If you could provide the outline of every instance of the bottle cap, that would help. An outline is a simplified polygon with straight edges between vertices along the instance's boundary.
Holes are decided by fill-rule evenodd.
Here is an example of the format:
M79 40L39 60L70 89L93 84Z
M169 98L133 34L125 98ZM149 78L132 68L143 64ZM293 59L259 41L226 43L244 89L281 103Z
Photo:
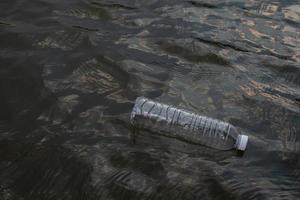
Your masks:
M244 135L239 135L237 139L237 144L236 146L237 150L244 151L245 151L247 144L248 140L248 136Z

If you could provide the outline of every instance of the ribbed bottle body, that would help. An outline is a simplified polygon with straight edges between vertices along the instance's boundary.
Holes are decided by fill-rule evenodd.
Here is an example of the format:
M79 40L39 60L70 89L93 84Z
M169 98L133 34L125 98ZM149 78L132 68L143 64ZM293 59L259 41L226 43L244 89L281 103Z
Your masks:
M190 142L199 144L223 150L227 150L235 148L236 140L238 136L238 132L231 124L204 116L168 105L150 100L143 97L137 97L131 116L131 123L137 128L141 128L150 130L166 136L176 138Z

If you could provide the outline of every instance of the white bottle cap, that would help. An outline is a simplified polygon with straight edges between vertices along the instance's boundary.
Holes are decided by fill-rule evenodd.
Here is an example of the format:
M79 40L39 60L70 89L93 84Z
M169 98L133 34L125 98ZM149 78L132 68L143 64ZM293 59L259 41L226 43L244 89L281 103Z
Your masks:
M237 145L236 146L237 150L244 151L245 151L247 144L248 140L248 136L244 135L239 135L237 139L237 143L236 143Z

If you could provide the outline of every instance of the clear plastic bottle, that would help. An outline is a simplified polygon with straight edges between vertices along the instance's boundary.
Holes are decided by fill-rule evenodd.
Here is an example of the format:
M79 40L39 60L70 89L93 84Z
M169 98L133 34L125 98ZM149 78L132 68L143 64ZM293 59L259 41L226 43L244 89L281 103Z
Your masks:
M203 116L181 109L168 105L150 100L144 97L137 97L131 116L131 124L136 128L142 128L150 130L166 136L176 138L190 142L207 146L222 150L237 149L243 151L247 148L248 136L240 134L235 127L228 123L218 120Z

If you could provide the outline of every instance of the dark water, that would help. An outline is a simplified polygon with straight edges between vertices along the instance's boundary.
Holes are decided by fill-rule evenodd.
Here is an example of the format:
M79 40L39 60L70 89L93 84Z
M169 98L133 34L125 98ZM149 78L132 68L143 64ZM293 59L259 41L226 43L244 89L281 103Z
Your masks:
M275 1L241 0L212 1L188 0L85 0L63 1L55 0L1 0L0 7L0 200L14 200L131 199L300 199L300 159L299 155L300 107L300 2L295 0ZM250 143L244 157L237 157L233 151L219 151L143 132L137 139L136 144L132 144L130 138L129 114L136 96L147 97L230 122L250 136Z

